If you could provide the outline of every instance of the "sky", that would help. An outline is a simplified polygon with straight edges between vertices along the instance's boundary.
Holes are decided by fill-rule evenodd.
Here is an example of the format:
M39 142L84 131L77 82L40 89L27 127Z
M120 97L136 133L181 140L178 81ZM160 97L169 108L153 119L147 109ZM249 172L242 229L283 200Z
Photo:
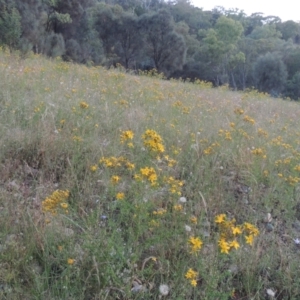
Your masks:
M228 0L212 0L208 1L198 0L192 0L193 5L199 7L204 9L202 10L211 10L217 6L222 6L226 9L235 8L242 10L248 15L257 12L262 12L266 16L271 15L280 17L282 21L293 20L297 22L300 21L300 10L299 10L295 0L275 1L253 0L248 1Z

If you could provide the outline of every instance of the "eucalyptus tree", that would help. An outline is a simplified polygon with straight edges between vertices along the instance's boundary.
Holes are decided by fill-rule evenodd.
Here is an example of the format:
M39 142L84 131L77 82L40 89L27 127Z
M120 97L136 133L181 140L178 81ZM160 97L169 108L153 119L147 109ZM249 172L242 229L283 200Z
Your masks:
M10 49L18 47L19 45L21 34L21 17L19 12L15 6L15 3L12 1L7 1L1 0L0 3L0 44Z
M116 47L118 31L120 27L120 18L123 13L123 9L118 5L110 6L112 5L107 5L103 3L99 3L93 10L92 15L93 22L93 26L96 32L98 37L101 41L103 46L103 49L106 60L105 64L109 67L112 64L118 62L118 56L116 52Z
M176 33L173 19L169 12L165 10L161 10L157 12L142 15L139 20L139 29L144 39L144 55L152 61L154 67L160 72L170 73L172 70L181 69L185 61L186 47L184 39L180 34Z
M274 96L279 96L284 89L286 82L288 73L287 72L286 67L281 58L278 54L272 53L267 53L267 54L260 56L257 60L254 66L254 74L256 82L256 87L261 91L269 93Z
M276 25L278 31L282 34L282 38L287 41L287 40L291 39L294 43L299 44L300 44L300 24L291 20L281 23L278 23L277 26Z
M236 88L236 85L233 72L238 62L245 60L244 55L238 48L238 42L242 36L243 30L241 23L225 16L221 16L217 21L215 27L206 31L205 36L202 41L201 50L199 54L199 59L205 62L207 70L207 79L214 82L216 86L231 81L232 85Z
M120 17L116 25L117 26L116 31L116 40L115 42L116 52L120 60L120 62L126 69L131 68L135 68L135 63L138 59L139 55L141 51L141 44L142 38L141 33L139 29L138 22L138 18L134 14L130 13L124 12Z

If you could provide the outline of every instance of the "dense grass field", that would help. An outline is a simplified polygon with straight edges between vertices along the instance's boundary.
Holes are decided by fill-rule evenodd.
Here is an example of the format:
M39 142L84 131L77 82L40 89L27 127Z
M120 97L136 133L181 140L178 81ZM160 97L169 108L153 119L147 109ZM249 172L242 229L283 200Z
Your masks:
M254 90L243 93L229 91L226 87L214 89L208 83L167 81L154 72L139 76L125 73L121 68L112 70L68 64L59 60L51 61L35 55L21 60L16 54L0 53L0 299L205 299L213 300L300 299L299 255L300 251L300 108L298 103L271 98Z

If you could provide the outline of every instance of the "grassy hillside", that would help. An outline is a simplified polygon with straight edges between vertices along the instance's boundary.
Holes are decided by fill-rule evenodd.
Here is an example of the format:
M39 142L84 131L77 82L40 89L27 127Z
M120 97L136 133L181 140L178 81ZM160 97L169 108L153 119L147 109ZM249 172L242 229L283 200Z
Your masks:
M208 83L187 83L161 80L160 76L137 76L126 74L120 70L109 70L73 65L58 61L51 61L36 56L22 60L16 56L0 52L0 268L0 299L258 299L300 299L299 263L300 235L300 132L299 121L300 111L298 103L274 99L254 91L243 93L231 92L226 88L212 89Z

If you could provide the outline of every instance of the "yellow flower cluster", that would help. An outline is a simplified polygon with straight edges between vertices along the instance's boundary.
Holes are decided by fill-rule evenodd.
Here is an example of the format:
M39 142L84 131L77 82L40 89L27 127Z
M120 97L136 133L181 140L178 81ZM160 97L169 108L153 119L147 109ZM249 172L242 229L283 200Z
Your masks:
M286 180L291 186L295 186L296 184L300 182L300 178L299 177L287 176L289 177L285 178L285 182Z
M99 162L100 164L104 164L106 166L104 167L110 168L125 167L130 170L134 169L135 167L135 165L122 156L118 157L113 157L102 157Z
M178 100L178 101L175 102L171 105L174 107L179 107L183 106L183 103L182 102Z
M149 227L150 225L149 229L152 231L155 227L156 228L160 226L160 223L157 221L153 219L149 222Z
M268 137L268 133L264 130L261 128L260 127L257 131L258 135L261 136Z
M276 160L274 163L276 167L280 166L281 165L289 165L291 162L291 158L289 157L287 158L286 158L282 160L280 159L281 160ZM297 168L294 168L294 170L297 170Z
M73 265L75 262L75 260L71 258L68 258L67 262L69 265Z
M210 146L203 150L203 152L205 155L209 155L213 153L214 152L214 148L218 147L221 145L218 143L212 143Z
M172 194L176 194L180 196L181 194L181 189L184 183L183 181L178 180L171 176L169 177L164 177L164 182L169 185L169 192Z
M193 216L192 217L191 215L190 220L193 224L197 224L198 220L197 222L197 217Z
M253 125L254 123L255 125L255 120L247 115L245 115L243 119L244 121Z
M78 136L76 136L76 135L72 137L73 141L78 142L82 142L83 141L82 137Z
M123 145L126 141L131 140L132 140L134 136L134 133L130 130L126 130L128 131L122 131L120 135L120 141Z
M98 167L97 165L93 165L91 166L90 167L90 171L93 172L97 171Z
M294 170L300 172L300 165L298 165L294 167Z
M246 235L245 238L247 243L251 245L253 244L253 240L259 233L259 231L257 227L250 223L246 222L243 225L243 230Z
M163 153L165 150L163 143L163 141L161 137L156 131L148 129L149 130L146 130L142 137L144 141L144 146L152 152L157 153Z
M254 238L259 234L259 230L255 226L251 224L246 222L242 225L236 225L236 219L228 220L225 214L220 214L215 217L215 222L218 226L220 234L220 238L218 242L219 247L222 253L228 254L231 249L237 249L240 247L240 243L238 241L238 236L244 234L245 239L247 244L252 245Z
M225 130L221 129L219 131L219 135L222 136L224 136L225 140L232 140L231 132L229 130Z
M137 174L133 177L137 180L147 179L151 184L151 185L155 185L158 177L157 176L155 169L152 167L145 167L140 169L140 174Z
M89 104L84 101L80 102L80 108L85 109L87 109L89 106Z
M116 184L120 181L121 178L119 176L115 175L111 177L111 183L115 185Z
M191 268L189 268L189 269L185 275L185 278L189 280L191 285L194 287L197 285L197 279L196 281L198 274L198 273Z
M169 155L165 155L164 158L167 163L168 167L173 167L177 162L177 161L169 157Z
M174 211L178 211L179 212L183 210L183 206L181 204L177 204L173 206Z
M49 212L54 215L58 214L57 213L58 208L61 207L63 210L64 208L65 213L68 213L67 207L68 209L68 205L66 202L69 196L69 191L67 190L56 190L42 202L42 208L43 212Z
M190 245L191 249L191 253L195 253L199 251L202 247L203 243L200 238L196 237L193 237L193 236L189 238L188 243Z
M118 104L122 106L128 107L129 104L128 101L127 101L123 99L119 101Z
M186 106L182 108L182 113L185 114L189 114L191 110L191 108L187 106Z
M259 156L263 156L261 157L266 158L265 150L261 148L256 148L254 149L250 152L254 155Z
M161 216L167 213L167 209L161 208L159 209L158 209L154 211L153 210L153 215L156 215Z
M234 111L235 114L240 115L244 114L244 110L240 108L236 108Z
M283 138L281 136L277 136L277 137L272 139L271 142L272 144L280 146L282 144Z
M116 194L116 199L119 200L123 200L125 198L125 194L122 192L120 192Z

